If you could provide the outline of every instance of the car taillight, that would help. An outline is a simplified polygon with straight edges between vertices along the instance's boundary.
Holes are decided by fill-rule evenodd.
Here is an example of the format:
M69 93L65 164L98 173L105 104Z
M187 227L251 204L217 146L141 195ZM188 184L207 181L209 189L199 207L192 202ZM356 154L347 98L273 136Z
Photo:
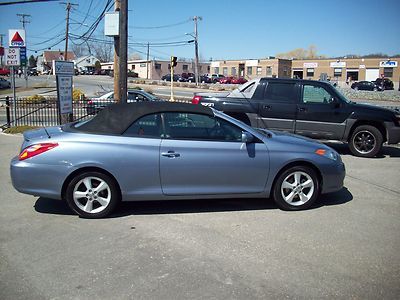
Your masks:
M40 143L42 144L38 144L32 145L26 148L20 153L19 158L20 161L30 158L37 155L45 152L54 148L58 146L58 143Z
M199 104L199 103L202 98L201 96L194 96L192 99L192 104Z
M93 100L90 100L86 103L89 104L93 104Z

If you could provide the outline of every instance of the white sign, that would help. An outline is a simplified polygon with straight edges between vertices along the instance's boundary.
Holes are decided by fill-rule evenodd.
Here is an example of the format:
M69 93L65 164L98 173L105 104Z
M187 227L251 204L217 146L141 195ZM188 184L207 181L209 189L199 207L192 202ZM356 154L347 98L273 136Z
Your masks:
M212 61L210 65L211 68L220 67L220 62L218 61Z
M258 60L246 60L245 65L250 67L254 67L258 66Z
M10 29L9 32L9 46L12 47L24 47L26 46L25 41L25 30L23 29Z
M58 75L57 78L57 90L59 102L60 112L61 114L65 114L72 113L72 76L66 76Z
M397 61L381 61L380 63L380 67L397 67L398 65Z
M74 75L74 63L69 61L53 61L53 68L55 72L55 75Z
M366 67L366 65L362 64L360 65L359 66L360 69L365 69Z
M106 14L105 12L105 17L104 34L107 36L119 36L119 12L107 12Z
M345 68L346 66L346 62L339 61L337 62L330 62L330 67L333 68Z
M8 66L19 66L20 64L20 49L18 48L6 48L5 51L5 55L6 59L5 64Z
M318 63L313 62L309 62L307 63L303 63L303 67L306 68L316 68L318 67Z

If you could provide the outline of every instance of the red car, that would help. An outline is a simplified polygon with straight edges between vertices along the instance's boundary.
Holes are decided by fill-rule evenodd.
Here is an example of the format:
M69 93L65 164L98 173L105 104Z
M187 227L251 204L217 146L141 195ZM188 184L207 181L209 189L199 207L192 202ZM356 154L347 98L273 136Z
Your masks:
M245 78L241 77L237 78L232 78L231 83L234 84L243 84L247 82L247 80Z
M6 69L1 69L0 67L0 75L5 76L9 76L10 74L10 70Z
M232 80L233 79L235 78L231 76L229 77L223 77L218 79L218 82L222 84L230 84Z

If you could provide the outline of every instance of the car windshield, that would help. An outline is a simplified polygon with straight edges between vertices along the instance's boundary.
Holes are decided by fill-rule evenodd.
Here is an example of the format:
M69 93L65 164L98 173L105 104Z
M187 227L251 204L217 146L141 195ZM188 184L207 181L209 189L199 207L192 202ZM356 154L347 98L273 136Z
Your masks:
M334 87L335 88L337 93L339 94L340 98L346 102L347 103L351 103L353 102L348 99L347 98L343 93L340 88Z

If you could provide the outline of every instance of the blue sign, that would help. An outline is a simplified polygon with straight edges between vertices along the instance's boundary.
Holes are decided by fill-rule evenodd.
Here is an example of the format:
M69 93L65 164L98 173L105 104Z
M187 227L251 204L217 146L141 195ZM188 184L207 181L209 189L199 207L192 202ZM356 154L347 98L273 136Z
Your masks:
M20 56L21 66L26 66L27 62L27 58L26 47L20 47Z

